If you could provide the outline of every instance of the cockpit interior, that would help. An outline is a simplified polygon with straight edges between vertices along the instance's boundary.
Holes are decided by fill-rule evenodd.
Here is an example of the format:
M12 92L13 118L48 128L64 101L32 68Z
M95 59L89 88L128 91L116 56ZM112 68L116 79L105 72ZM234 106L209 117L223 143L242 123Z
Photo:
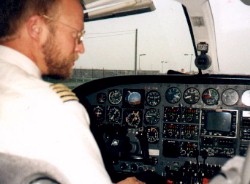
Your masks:
M90 119L90 129L99 147L107 172L114 183L118 182L130 176L134 176L148 184L207 184L211 182L222 173L222 167L229 161L235 157L245 158L244 168L240 174L240 182L235 184L250 184L249 168L250 158L248 147L250 142L250 50L250 0L96 0L82 0L86 33L84 40L86 51L75 64L75 86L67 83L87 111ZM223 174L221 180L217 184L235 182ZM150 32L143 32L139 24L132 22L138 20L146 23L145 28ZM164 12L166 7L170 13L165 16L156 14L158 10ZM48 182L45 177L45 182L31 184L59 184L55 181ZM16 167L14 174L18 175L23 165ZM5 170L0 168L0 176L4 174ZM164 20L155 27L158 19ZM0 164L5 163L5 159L0 159ZM123 40L115 36L123 35ZM38 166L32 164L32 170ZM102 28L106 34L100 33ZM11 162L16 163L14 158Z

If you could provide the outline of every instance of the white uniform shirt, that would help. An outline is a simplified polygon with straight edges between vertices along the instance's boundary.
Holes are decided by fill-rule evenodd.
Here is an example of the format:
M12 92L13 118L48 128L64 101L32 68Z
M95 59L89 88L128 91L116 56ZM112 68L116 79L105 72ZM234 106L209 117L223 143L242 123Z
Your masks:
M74 100L65 102L59 96L50 86L51 84L42 80L40 72L37 66L28 58L15 50L0 45L0 152L8 153L25 157L47 161L59 168L61 172L65 175L69 182L73 184L81 184L85 183L92 184L110 184L111 181L104 167L100 152L94 139L89 129L89 118L86 111L80 103Z

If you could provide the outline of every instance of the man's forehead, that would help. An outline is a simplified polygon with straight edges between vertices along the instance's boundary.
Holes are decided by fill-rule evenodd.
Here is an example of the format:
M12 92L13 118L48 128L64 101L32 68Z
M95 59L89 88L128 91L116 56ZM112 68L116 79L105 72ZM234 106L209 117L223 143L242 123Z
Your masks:
M72 14L77 13L82 13L83 15L83 8L79 0L60 0L59 7L60 11L62 11L66 13L69 12Z
M60 0L61 2L59 8L59 15L65 17L63 18L71 19L75 21L83 22L83 8L79 0Z

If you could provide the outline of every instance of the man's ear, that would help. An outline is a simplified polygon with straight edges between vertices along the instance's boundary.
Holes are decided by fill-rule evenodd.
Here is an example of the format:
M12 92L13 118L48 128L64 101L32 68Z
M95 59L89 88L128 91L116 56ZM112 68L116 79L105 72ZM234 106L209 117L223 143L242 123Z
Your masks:
M44 23L43 18L42 20L41 16L36 15L31 17L30 17L26 23L26 27L29 35L32 39L38 40L36 41L40 40L40 37L43 29Z

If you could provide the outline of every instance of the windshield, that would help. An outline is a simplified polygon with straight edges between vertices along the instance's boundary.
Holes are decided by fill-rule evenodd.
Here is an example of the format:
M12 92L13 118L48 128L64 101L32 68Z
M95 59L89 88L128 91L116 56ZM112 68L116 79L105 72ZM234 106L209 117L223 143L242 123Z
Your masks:
M194 65L194 49L189 29L182 5L175 1L158 0L154 2L156 9L152 12L116 18L94 21L85 23L86 30L87 32L84 41L86 51L80 58L75 65L75 69L85 69L85 78L93 78L106 77L112 75L141 74L161 74L166 73L169 69L184 72L197 72L197 69Z
M197 42L210 40L209 50L208 54L211 58L212 64L209 68L201 73L220 74L233 74L248 75L250 66L249 58L250 54L248 50L250 47L250 6L247 6L239 0L224 0L218 1L214 0L206 1L199 3L188 1L183 5L177 0L153 0L155 9L150 12L120 17L85 22L86 35L84 39L85 53L81 55L79 59L75 64L72 77L69 81L63 82L71 88L73 88L88 81L100 78L124 75L148 75L153 74L158 75L167 74L169 70L189 74L198 74L198 69L195 64L195 59L199 52L196 53ZM190 15L190 23L187 15ZM190 26L191 22L193 26ZM204 27L208 30L207 32Z

